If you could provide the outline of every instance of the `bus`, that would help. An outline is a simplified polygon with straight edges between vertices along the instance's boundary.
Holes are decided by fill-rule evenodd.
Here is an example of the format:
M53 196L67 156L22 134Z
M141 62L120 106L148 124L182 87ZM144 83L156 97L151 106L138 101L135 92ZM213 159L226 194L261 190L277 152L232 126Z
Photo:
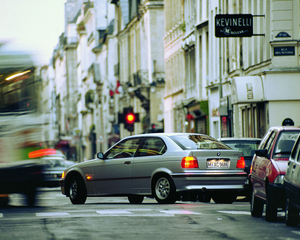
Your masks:
M7 201L7 194L14 192L25 191L24 193L28 195L28 201L31 205L34 201L36 183L31 181L36 181L32 177L32 166L35 165L34 171L37 171L36 164L29 163L29 153L42 148L42 132L43 127L41 105L41 100L42 82L36 73L36 68L30 55L22 52L18 52L4 51L0 43L0 195L2 200ZM22 167L27 166L21 172L26 174L19 176L13 173L13 176L7 176L7 172L12 169L16 170L18 166ZM31 187L23 186L27 180L31 182L27 182Z

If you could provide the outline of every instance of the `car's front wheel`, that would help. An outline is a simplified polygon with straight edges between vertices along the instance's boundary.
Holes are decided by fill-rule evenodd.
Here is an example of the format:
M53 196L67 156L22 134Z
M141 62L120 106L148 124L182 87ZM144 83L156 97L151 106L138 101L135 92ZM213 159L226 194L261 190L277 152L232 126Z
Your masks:
M141 204L143 201L144 200L144 196L136 195L130 195L129 194L128 199L131 204Z
M166 175L162 175L157 178L154 183L154 195L157 202L160 203L164 204L167 203L171 204L176 202L176 193L175 186L171 177Z
M73 176L70 182L69 189L69 195L70 201L74 204L84 204L86 200L87 196L87 194L85 186L83 179L77 176Z
M287 226L297 226L299 221L299 210L291 204L289 199L288 197L286 203L285 218L285 222Z
M255 196L254 191L252 191L251 199L250 204L251 216L256 217L260 217L262 216L264 204L263 201Z

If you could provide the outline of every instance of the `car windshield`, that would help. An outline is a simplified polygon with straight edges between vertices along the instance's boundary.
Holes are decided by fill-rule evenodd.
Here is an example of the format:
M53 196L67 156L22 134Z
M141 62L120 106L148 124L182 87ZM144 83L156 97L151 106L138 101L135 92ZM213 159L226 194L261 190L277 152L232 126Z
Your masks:
M234 141L232 140L221 141L231 148L235 150L238 150L243 152L243 156L245 157L249 157L254 155L256 148L257 150L260 142L261 141L239 140Z
M274 157L276 154L276 157L289 157L290 154L294 144L299 134L299 131L283 131L285 132L281 132L281 133L279 136L274 149Z
M200 135L192 134L190 135L175 135L170 137L173 141L179 145L182 149L187 150L206 149L231 149L223 143L209 136L205 135Z

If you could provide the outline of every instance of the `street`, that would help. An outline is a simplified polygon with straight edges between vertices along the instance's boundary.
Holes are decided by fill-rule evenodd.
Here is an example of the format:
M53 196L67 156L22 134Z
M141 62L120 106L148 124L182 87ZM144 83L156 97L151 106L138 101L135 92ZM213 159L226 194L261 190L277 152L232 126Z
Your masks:
M284 222L284 216L282 212L277 222L266 222L264 218L252 218L249 210L249 203L240 198L232 204L216 204L212 201L208 203L192 202L183 202L179 201L174 204L163 205L157 203L154 199L146 198L142 204L130 204L126 197L88 198L84 205L74 205L64 196L60 192L59 188L40 189L36 206L31 208L25 205L23 195L11 194L9 206L4 208L0 208L0 239L126 239L220 239L284 239L295 240L300 238L300 224L296 227L287 227Z

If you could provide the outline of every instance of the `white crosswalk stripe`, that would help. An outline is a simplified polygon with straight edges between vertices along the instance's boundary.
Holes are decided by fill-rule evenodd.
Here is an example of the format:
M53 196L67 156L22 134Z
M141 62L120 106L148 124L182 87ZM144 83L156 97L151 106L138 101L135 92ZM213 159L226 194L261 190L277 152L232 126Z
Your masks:
M76 217L90 217L117 216L148 217L155 217L159 216L164 217L173 217L176 215L192 215L190 214L198 215L202 213L200 213L184 210L164 210L142 209L105 209L103 210L78 210L80 211L75 210L64 212L38 212L34 214L35 217L44 218L53 218ZM32 217L32 215L26 215L17 213L11 214L6 214L0 213L0 218L5 218L5 216L14 217L20 217L24 218L28 217Z

